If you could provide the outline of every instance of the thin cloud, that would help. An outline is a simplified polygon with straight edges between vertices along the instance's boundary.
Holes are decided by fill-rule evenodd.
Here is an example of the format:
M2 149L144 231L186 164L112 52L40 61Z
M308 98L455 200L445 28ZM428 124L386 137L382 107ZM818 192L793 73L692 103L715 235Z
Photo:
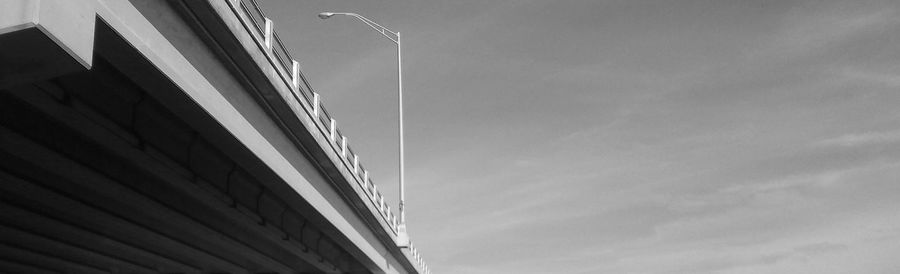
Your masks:
M848 249L848 245L844 244L827 242L822 242L818 243L815 243L799 246L793 249L799 254L809 256L821 255L822 254L836 252L844 251Z
M900 130L895 131L879 132L870 132L847 134L814 142L812 146L823 147L852 147L868 145L882 144L886 144L900 142Z
M817 10L799 9L795 13L790 13L784 22L783 28L779 35L774 38L769 49L769 53L793 55L811 53L826 47L838 45L868 31L900 22L895 16L896 12L891 8L880 7L871 9L859 9L842 3L831 5L835 7Z
M880 72L848 67L842 70L839 75L848 80L877 84L889 88L900 88L900 75L896 74Z

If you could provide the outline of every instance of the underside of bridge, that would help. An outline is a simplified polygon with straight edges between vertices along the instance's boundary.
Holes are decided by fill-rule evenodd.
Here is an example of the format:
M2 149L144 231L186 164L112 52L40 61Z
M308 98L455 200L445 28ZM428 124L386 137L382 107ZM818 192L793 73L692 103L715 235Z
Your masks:
M246 12L255 1L6 0L0 3L0 273L419 273L428 272L414 248L396 245L396 220L353 153L348 156L346 138L337 138L333 118L328 131L319 100L307 83L301 88L297 62L271 51L269 20ZM258 19L267 21L265 42L259 38ZM301 92L314 100L294 97Z
M0 259L1 273L370 273L365 267L320 230L303 207L288 206L283 191L262 183L270 172L246 158L226 134L217 134L216 124L202 117L187 120L174 112L172 108L190 108L189 99L176 106L159 99L179 96L168 80L104 24L98 24L93 66L90 70L4 87L0 91Z
M258 37L245 13L247 1L6 0L0 3L0 273L427 273L416 250L396 245L396 222L368 177L347 154L347 146L336 143L333 118L330 134L319 116L318 94L313 105L290 97L300 91L297 61L288 82L283 64ZM312 94L307 82L303 94Z

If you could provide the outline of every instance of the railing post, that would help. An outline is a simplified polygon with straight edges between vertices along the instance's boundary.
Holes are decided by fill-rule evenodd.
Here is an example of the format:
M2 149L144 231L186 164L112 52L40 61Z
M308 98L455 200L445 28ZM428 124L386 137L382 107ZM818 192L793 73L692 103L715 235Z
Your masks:
M318 93L314 93L313 96L313 106L314 110L313 110L315 118L317 119L319 118L320 106L320 97Z
M359 163L359 159L358 155L354 155L354 174L358 176Z
M380 211L383 215L383 206L384 206L382 198L383 196L379 194L381 193L376 193L376 202L378 205L379 213Z
M341 151L341 156L344 158L346 158L347 146L347 138L346 136L342 136L341 145L342 150Z
M381 208L382 206L380 202L379 195L381 195L377 192L374 192L373 197L375 203L379 212L381 211ZM373 187L374 189L374 184Z
M299 74L300 70L299 67L299 63L295 60L291 60L292 62L292 82L293 88L298 89L299 87L300 79Z
M383 216L384 210L384 206L383 197L379 192L376 197L376 201L378 204L379 211Z
M364 175L364 179L363 177L364 184L363 184L366 191L368 191L368 170L365 170L363 171Z
M336 135L335 137L336 131L336 123L335 119L331 118L330 121L330 138L331 142L335 142L336 140Z
M265 47L269 50L273 49L272 48L273 34L273 25L274 23L269 18L265 18L265 26L264 41Z

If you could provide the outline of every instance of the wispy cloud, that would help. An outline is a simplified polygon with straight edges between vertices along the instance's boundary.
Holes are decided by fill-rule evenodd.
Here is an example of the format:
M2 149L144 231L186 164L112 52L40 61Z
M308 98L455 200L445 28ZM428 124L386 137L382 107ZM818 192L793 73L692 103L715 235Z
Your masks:
M861 81L863 82L877 84L889 88L900 88L900 74L887 73L849 67L841 70L839 75L849 80Z
M827 147L832 147L836 146L841 147L850 147L880 144L886 144L900 142L900 130L895 131L879 132L868 132L847 134L835 137L824 139L813 143L814 146Z
M773 53L784 54L802 54L813 53L824 48L838 46L844 42L850 41L855 37L864 33L900 22L896 17L896 11L893 7L877 6L870 7L861 3L839 2L834 2L814 5L807 5L803 8L797 8L786 14L781 30L771 41L769 50Z

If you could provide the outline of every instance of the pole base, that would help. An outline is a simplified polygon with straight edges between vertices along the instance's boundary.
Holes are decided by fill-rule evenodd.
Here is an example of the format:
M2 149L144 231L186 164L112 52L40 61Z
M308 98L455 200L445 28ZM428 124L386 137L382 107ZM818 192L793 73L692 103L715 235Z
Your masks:
M396 239L396 243L398 247L403 248L407 248L410 246L410 242L408 234L407 235L406 224L402 223L398 225L398 235Z

